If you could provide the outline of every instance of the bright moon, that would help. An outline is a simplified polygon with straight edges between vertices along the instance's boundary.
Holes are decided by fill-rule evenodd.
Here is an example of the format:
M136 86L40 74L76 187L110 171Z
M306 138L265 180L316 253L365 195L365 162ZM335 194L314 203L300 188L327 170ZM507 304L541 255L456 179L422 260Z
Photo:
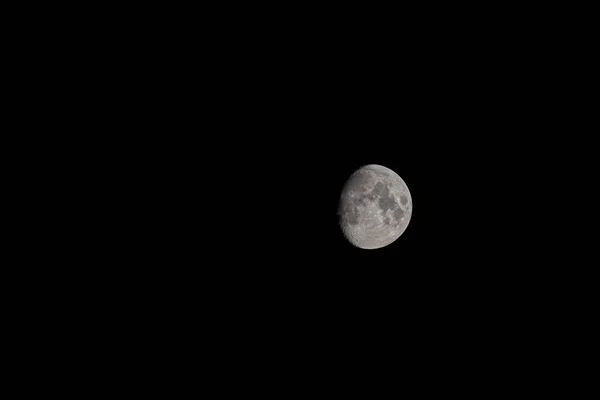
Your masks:
M354 246L365 249L375 249L384 247L395 241L406 229L412 214L412 199L407 186L401 177L390 169L380 165L371 164L361 167L351 175L345 184L341 194L338 212L340 226L345 236Z

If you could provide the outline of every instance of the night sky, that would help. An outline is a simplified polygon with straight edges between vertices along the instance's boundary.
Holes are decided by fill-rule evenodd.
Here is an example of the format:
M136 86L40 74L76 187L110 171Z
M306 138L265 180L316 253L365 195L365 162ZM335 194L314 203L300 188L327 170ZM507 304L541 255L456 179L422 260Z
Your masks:
M114 266L115 280L136 297L151 319L166 320L191 339L207 332L231 349L260 357L263 346L277 353L278 345L298 356L344 360L373 352L405 357L416 371L434 358L449 367L468 352L477 361L479 346L496 355L514 350L518 340L535 341L535 333L560 302L561 255L554 241L556 227L567 204L558 202L562 170L557 166L561 144L547 135L565 125L560 113L553 112L542 74L528 51L518 52L518 64L503 56L492 36L485 39L468 31L450 36L414 25L388 40L366 40L364 34L280 35L271 31L256 37L224 33L192 53L169 46L172 55L161 74L167 78L155 84L141 78L147 95L130 111L132 139L117 138L115 146L128 162L127 168L115 172L121 180L120 193L111 200L126 217L110 240L129 254ZM394 171L408 184L414 209L408 227L398 239L384 248L369 251L351 246L338 227L337 208L342 186L353 171L366 164L380 164ZM385 27L370 37L386 37ZM140 130L135 121L149 122Z

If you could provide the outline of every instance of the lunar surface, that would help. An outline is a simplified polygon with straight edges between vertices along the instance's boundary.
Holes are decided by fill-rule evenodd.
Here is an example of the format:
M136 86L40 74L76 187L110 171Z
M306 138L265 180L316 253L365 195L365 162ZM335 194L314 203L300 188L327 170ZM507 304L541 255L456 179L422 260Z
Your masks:
M365 249L375 249L384 247L395 241L406 229L412 214L412 199L408 188L404 181L395 172L383 166L373 164L364 166L355 171L344 185L340 199L338 213L341 228L345 236L354 246Z

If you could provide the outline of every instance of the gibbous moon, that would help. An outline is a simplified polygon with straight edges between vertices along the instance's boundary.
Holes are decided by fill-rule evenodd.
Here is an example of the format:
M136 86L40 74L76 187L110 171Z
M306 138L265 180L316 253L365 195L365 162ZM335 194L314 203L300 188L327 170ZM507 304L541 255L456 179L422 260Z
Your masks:
M400 176L390 169L380 165L372 164L360 168L352 174L343 187L339 203L338 213L340 226L344 235L354 246L364 249L375 249L384 247L395 241L406 229L412 214L412 199L408 187Z

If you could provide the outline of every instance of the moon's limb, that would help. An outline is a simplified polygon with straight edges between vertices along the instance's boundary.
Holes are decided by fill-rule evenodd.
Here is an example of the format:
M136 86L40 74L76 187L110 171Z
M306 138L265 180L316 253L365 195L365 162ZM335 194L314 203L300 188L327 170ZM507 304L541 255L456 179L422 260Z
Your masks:
M412 199L406 183L393 171L383 166L373 164L362 167L355 171L345 184L341 195L338 213L340 218L340 226L346 238L355 246L365 249L375 249L387 246L398 238L405 230L410 220L412 213Z

